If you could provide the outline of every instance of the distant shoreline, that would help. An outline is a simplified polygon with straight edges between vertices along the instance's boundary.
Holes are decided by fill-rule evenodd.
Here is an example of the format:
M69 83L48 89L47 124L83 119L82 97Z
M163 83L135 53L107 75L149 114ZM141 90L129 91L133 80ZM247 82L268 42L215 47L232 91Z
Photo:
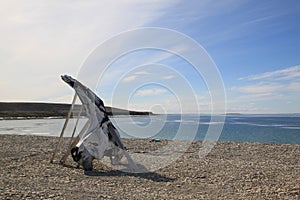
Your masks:
M65 118L69 112L71 104L57 103L44 103L22 102L0 102L0 119L33 119L53 117L56 118ZM114 115L153 115L153 112L143 111L134 111L116 108L110 107L106 107L107 114L111 116ZM71 117L78 116L81 105L75 105ZM80 115L85 116L84 111Z

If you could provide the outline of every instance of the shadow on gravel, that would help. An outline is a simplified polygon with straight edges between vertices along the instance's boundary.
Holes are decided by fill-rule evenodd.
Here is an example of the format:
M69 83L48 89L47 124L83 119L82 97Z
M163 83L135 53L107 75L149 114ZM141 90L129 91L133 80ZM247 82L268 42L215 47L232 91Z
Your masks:
M131 176L146 179L151 180L157 182L172 182L176 180L175 178L170 178L159 174L154 172L147 172L137 173L122 171L118 170L104 171L98 171L95 170L91 171L84 171L84 174L88 176ZM71 165L65 164L63 164L64 167L68 168L77 169L81 167L76 167ZM140 169L144 166L141 165L138 165Z
M102 171L85 171L84 174L88 176L130 176L142 178L150 180L157 182L172 182L176 180L175 178L171 178L163 176L154 172L140 173L133 173L121 171L115 170L111 170L113 171L100 172Z

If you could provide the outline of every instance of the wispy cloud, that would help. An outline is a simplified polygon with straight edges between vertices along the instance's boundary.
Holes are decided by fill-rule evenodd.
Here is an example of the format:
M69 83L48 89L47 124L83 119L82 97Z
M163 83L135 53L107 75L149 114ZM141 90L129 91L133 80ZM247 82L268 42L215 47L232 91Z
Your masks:
M246 113L268 113L271 111L267 108L256 107L258 106L254 104L244 104L242 105L233 105L228 108L227 112L231 112Z
M286 87L286 89L290 91L294 91L300 93L300 82L295 82L288 84Z
M147 71L143 70L145 71L139 71L132 73L135 75L132 75L124 77L122 81L125 82L131 82L135 80L140 77L143 77L147 75L151 75L151 73Z
M274 104L279 105L286 104L287 101L294 103L290 103L290 112L293 110L293 104L295 107L295 103L300 96L300 66L295 66L279 70L271 71L240 78L239 80L241 84L237 86L232 87L227 91L229 96L231 97L229 103L229 110L240 109L240 112L244 111L247 112L274 112L274 110L281 110L270 106ZM251 102L252 106L248 106ZM285 112L289 112L286 109ZM241 108L245 108L244 110Z
M246 85L247 86L232 87L231 90L232 90L244 93L270 93L278 90L283 88L283 86L278 84L266 84L258 83L260 84Z
M36 1L30 0L26 2L9 1L1 3L0 12L1 12L0 27L1 36L0 59L1 72L0 77L1 81L7 83L10 87L1 87L2 96L0 100L4 101L16 100L20 101L37 99L42 97L46 99L49 93L57 93L57 87L51 87L47 84L42 85L46 95L37 92L36 77L44 77L50 74L54 76L48 83L59 81L59 75L63 73L70 73L76 76L80 66L88 54L99 44L116 34L131 29L144 26L158 19L165 14L167 8L178 2L168 0L162 1L149 1L145 2L133 1L123 1L119 2L107 1L77 1L70 3L55 0L43 3ZM69 90L64 85L59 83L59 87L63 90L65 95ZM11 88L15 88L16 91L26 91L25 95L18 92L11 95ZM13 80L16 79L23 82L21 84ZM110 48L105 50L109 52ZM14 79L10 77L13 75ZM91 80L95 82L98 80Z
M175 76L171 75L167 75L169 76L163 76L162 79L169 80L175 78Z
M146 71L137 71L139 72L135 72L134 74L141 75L147 75L152 74L150 72Z
M134 75L131 76L128 76L123 79L124 82L129 82L133 81L138 77Z
M261 22L269 20L275 17L277 15L270 15L272 16L261 17L254 19L245 23L244 24L244 25L248 25L252 24L261 23Z
M291 67L279 70L262 73L260 74L252 75L245 77L239 78L239 80L251 80L249 81L258 80L268 79L277 80L288 80L300 77L300 66L293 66L295 67Z
M159 95L163 94L167 92L165 89L143 89L145 90L140 90L137 92L137 96L142 96L140 97L148 96Z
M233 103L238 104L242 102L248 102L246 103L261 101L269 100L274 99L272 100L278 99L282 99L283 95L282 95L278 93L274 93L270 92L268 93L243 93L243 94L236 97L230 100L229 103Z

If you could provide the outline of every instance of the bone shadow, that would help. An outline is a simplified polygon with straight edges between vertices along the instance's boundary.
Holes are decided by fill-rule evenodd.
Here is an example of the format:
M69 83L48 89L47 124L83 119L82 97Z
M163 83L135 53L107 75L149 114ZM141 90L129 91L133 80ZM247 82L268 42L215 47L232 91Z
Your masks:
M176 180L175 178L171 178L164 176L161 175L157 173L153 172L134 173L121 171L116 170L113 170L109 171L104 171L85 171L84 174L88 176L131 176L146 179L151 180L157 182L172 182Z
M84 171L84 174L87 176L96 176L101 177L108 176L129 176L146 179L151 180L155 182L172 182L176 180L176 178L172 178L164 176L154 172L148 172L150 171L139 173L127 172L125 171L117 170L103 171L94 170L90 171ZM62 166L73 169L78 169L82 167L77 167L72 165L64 164ZM141 169L145 170L146 168L142 165L138 164L138 167Z
M129 176L146 179L151 180L157 182L172 182L176 180L175 178L171 178L161 175L157 173L148 171L143 165L138 164L138 166L141 171L137 173L124 171L119 170L103 171L85 171L84 174L88 176Z

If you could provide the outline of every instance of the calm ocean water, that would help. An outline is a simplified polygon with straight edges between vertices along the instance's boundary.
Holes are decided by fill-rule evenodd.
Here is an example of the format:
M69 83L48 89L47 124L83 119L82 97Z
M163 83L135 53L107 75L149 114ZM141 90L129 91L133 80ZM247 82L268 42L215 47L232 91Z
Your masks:
M205 138L209 125L214 131L214 127L222 125L220 121L211 122L211 116L185 115L156 115L152 116L113 117L111 120L118 129L122 138L152 138L167 139L202 140ZM255 142L293 144L300 144L300 115L285 114L287 115L232 115L226 116L223 128L218 139L220 141ZM53 136L59 136L65 119L60 119L48 118L46 119L16 120L0 120L0 134L34 135ZM65 136L71 136L75 122L75 119L71 119L66 132ZM85 119L80 119L77 133L87 120Z

